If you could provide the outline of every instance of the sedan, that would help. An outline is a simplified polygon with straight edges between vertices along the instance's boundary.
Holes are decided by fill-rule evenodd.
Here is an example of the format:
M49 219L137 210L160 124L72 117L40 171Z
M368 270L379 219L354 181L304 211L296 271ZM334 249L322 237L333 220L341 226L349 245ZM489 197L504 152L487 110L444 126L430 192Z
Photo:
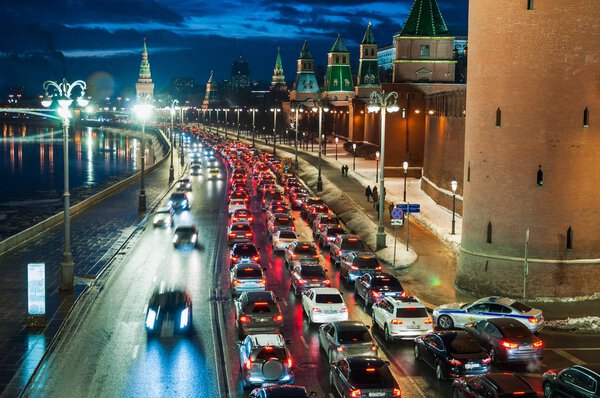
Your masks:
M479 342L488 352L493 362L508 362L535 361L543 359L543 342L519 321L509 318L491 318L486 320L482 320L475 323L465 325L465 330L476 338Z
M330 382L331 390L337 392L338 396L345 398L376 397L401 397L401 391L389 368L389 363L375 356L359 356L345 358L333 363L330 369Z
M236 324L239 338L243 339L245 335L251 334L268 333L280 333L283 325L283 317L272 291L262 291L260 292L248 292L242 293L239 299L235 300L236 320Z
M170 206L166 206L162 207L159 207L156 211L153 217L153 226L156 227L163 226L168 227L173 226L174 222L174 209Z
M347 232L341 227L332 227L330 226L325 228L323 232L319 236L318 243L319 247L323 248L327 248L331 245L329 244L334 241L337 235L345 234Z
M534 387L533 387L519 375L512 373L490 373L486 375L477 377L463 377L456 379L453 383L453 397L457 398L462 397L469 398L474 397L497 398L517 397L530 398L537 398L537 393Z
M466 332L453 330L454 331L442 331L415 338L414 355L416 360L421 360L430 366L435 369L435 375L438 380L444 380L450 377L453 378L467 376L483 375L489 372L491 359L476 339Z
M326 270L319 265L309 264L302 264L294 267L293 271L291 273L291 287L296 295L298 295L302 292L308 289L318 287L330 287L331 282L326 273Z
M192 326L192 303L189 294L183 290L171 290L169 291L155 291L150 299L146 313L145 325L148 336L156 335L163 337L170 337L177 333L190 333Z
M189 245L195 248L198 246L198 233L197 229L195 225L181 225L177 226L174 232L172 240L174 247L177 248L182 245Z
M363 275L356 280L354 293L356 298L360 298L367 309L371 309L373 305L379 302L384 298L388 297L395 298L401 298L404 294L404 290L401 284L395 276L389 273L376 272Z
M186 191L191 191L192 189L192 181L188 178L184 178L178 180L175 187L177 190Z
M543 376L542 382L542 386L545 398L570 398L574 397L589 398L600 398L600 365L596 364L594 365L590 364L588 365L577 365L566 368L562 370L556 369L547 371Z
M238 243L234 244L230 252L230 268L231 268L239 263L247 263L251 262L260 263L260 256L259 251L254 244L250 243Z
M340 321L322 325L319 328L319 332L318 337L320 346L327 355L329 362L350 356L371 356L377 354L377 346L370 333L368 327L361 322L357 321Z
M293 242L297 242L298 238L295 232L291 231L280 231L275 232L272 236L273 251L282 251L287 249L289 245L293 243Z
M309 323L324 323L338 321L348 320L348 309L339 290L332 288L313 288L303 293L302 298L302 305L304 313L308 317Z
M167 206L171 206L175 211L188 210L190 207L190 202L188 197L186 193L180 192L172 193L167 203Z
M254 234L251 227L249 223L245 222L234 222L229 226L228 231L228 241L229 245L233 245L235 243L252 243Z
M266 289L266 279L261 266L255 263L243 263L235 266L230 270L231 293L234 297L244 292L263 291Z
M287 214L275 213L272 218L268 219L267 226L267 231L270 236L279 231L284 231L282 230L291 231L295 231L294 219L291 215Z
M290 244L284 253L284 262L288 269L292 269L296 265L307 263L319 263L319 253L317 248L313 242L305 241L298 241Z
M251 211L245 208L241 209L238 209L234 211L231 219L232 222L237 222L242 221L250 223L253 222L254 218L252 215Z

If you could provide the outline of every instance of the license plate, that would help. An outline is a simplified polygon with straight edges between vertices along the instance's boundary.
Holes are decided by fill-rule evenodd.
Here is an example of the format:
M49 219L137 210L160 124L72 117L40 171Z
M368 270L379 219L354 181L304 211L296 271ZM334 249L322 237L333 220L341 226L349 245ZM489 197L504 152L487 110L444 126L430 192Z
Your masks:
M471 369L479 367L479 364L473 363L466 363L465 365L465 369Z
M420 326L418 325L407 325L406 328L409 329L420 329Z
M384 392L373 392L368 394L369 397L385 397L386 395L386 393Z
M532 350L532 345L523 345L518 347L519 351L525 351Z
M308 285L311 287L320 287L321 284L319 283L313 283Z

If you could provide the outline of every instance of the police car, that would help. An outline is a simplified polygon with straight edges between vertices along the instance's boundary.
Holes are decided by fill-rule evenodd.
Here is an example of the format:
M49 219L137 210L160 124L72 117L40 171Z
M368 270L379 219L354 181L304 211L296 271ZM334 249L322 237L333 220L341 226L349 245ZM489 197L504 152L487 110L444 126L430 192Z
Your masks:
M533 308L515 300L504 297L492 296L480 299L472 303L456 303L441 305L433 310L433 314L434 322L442 329L461 328L468 323L473 323L483 319L503 317L513 318L520 321L533 332L541 330L544 324L544 318L541 310Z

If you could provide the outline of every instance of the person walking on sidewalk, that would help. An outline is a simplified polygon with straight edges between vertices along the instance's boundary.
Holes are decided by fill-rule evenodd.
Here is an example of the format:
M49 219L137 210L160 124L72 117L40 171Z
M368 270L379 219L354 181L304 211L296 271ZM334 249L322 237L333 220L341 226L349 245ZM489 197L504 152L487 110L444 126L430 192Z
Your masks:
M388 207L390 219L392 219L392 213L395 207L394 203L392 202L391 201Z
M377 208L376 207L378 204L379 199L379 195L377 193L376 189L374 188L372 193L373 201L373 208Z
M373 196L379 193L378 192L377 186L374 186L372 190L372 194Z
M370 186L371 185L367 185L366 189L365 190L365 195L367 199L367 202L371 201L370 200L370 196L371 198L372 192Z
M344 167L345 174L346 178L348 176L348 172L349 168L347 165L342 166Z
M345 166L343 165L342 164L341 169L342 176L344 176L345 172Z

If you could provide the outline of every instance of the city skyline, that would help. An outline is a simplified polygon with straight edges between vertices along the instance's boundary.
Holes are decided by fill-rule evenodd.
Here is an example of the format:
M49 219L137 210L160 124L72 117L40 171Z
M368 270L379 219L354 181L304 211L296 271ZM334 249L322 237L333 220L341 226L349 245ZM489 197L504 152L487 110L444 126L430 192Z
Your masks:
M295 62L304 40L309 40L317 65L326 65L326 54L339 32L347 43L354 65L358 62L358 44L368 22L372 22L377 42L381 46L391 43L393 34L400 30L412 4L412 0L392 1L343 2L335 0L324 3L306 0L291 6L283 2L254 1L251 5L252 13L247 16L248 2L231 1L226 4L186 1L174 3L144 2L134 0L125 2L55 2L51 5L40 1L30 1L3 5L0 19L3 36L12 38L0 44L0 87L23 86L33 94L46 78L82 78L89 82L95 97L115 96L135 86L143 39L147 38L152 75L158 90L164 90L173 76L189 76L203 85L214 68L216 81L228 79L233 61L241 56L249 62L251 79L269 81L277 52L280 46L284 69L289 81L295 73ZM466 35L468 0L439 2L452 35Z

